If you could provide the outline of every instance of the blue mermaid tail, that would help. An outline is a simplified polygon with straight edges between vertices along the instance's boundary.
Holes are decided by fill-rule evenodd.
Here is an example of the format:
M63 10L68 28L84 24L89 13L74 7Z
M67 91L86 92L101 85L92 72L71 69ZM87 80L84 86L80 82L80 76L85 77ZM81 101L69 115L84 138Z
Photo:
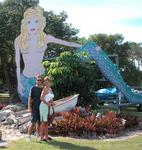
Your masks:
M127 85L126 84L123 79L119 72L119 70L116 65L113 64L111 60L105 52L94 42L89 42L83 46L77 50L79 51L77 52L87 52L90 59L94 59L97 63L99 67L99 68L103 74L112 84L116 86L117 89L121 92L128 102L136 104L142 104L142 95L138 94L132 92L131 88Z

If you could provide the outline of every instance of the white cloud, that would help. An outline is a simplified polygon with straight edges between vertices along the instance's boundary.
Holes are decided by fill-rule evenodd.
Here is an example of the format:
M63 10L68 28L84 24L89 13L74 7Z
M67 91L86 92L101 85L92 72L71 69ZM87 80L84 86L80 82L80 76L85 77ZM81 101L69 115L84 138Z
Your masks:
M62 11L66 11L68 15L68 22L72 24L72 26L78 29L79 29L80 33L77 35L83 37L87 37L90 35L100 33L113 34L118 33L122 34L125 38L126 41L129 41L142 42L142 26L136 27L123 24L122 25L120 21L122 20L134 18L142 18L142 14L141 9L139 9L135 7L130 7L122 5L106 5L108 6L99 5L98 7L94 6L96 5L88 7L76 5L63 5L63 3L59 3L55 5L56 4L47 3L44 1L39 4L46 9L44 10L52 10L56 13L58 13Z

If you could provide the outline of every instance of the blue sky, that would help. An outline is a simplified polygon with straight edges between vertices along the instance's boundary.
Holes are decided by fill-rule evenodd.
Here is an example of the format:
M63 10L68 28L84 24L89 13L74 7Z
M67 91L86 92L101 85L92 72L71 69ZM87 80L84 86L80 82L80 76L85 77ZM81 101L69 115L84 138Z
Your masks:
M80 37L86 37L86 39L89 35L101 33L110 34L120 33L125 37L124 41L127 41L142 42L142 0L40 0L40 6L42 6L46 11L52 10L57 14L62 11L66 11L68 15L68 22L72 24L72 26L80 30L79 34L77 35Z
M142 0L39 0L40 2L40 6L44 8L44 9L48 11L52 10L57 14L62 11L66 11L68 16L68 18L67 22L72 24L72 26L80 31L78 35L80 37L84 37L88 38L89 35L98 34L98 33L113 34L119 33L123 35L125 39L123 40L126 41L142 42Z

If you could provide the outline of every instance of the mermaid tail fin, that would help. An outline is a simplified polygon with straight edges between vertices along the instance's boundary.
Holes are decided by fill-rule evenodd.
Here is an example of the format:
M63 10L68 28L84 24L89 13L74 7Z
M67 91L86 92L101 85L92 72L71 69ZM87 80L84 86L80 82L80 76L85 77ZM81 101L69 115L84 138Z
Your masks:
M97 63L99 67L99 68L103 74L112 84L116 86L117 89L121 92L128 102L138 104L142 104L142 95L134 93L133 93L131 88L127 85L123 79L123 78L120 74L120 72L117 66L113 64L113 63L106 53L94 42L88 42L88 43L84 45L80 48L79 47L78 52L87 52L88 54L88 58L90 59L94 59Z

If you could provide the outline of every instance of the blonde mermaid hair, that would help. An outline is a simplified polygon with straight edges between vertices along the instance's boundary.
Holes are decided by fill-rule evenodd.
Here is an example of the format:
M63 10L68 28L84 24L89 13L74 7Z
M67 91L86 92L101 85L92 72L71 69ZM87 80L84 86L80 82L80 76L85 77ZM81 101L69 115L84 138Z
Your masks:
M24 12L23 18L21 24L21 31L20 36L19 34L17 41L18 39L18 44L20 49L22 53L26 53L30 52L26 49L28 49L28 36L27 21L28 18L31 17L35 16L39 18L40 27L39 32L37 35L38 37L38 44L39 48L43 48L41 47L45 46L46 39L46 35L43 30L44 30L44 29L46 25L46 19L43 15L43 9L41 7L37 6L29 8Z

